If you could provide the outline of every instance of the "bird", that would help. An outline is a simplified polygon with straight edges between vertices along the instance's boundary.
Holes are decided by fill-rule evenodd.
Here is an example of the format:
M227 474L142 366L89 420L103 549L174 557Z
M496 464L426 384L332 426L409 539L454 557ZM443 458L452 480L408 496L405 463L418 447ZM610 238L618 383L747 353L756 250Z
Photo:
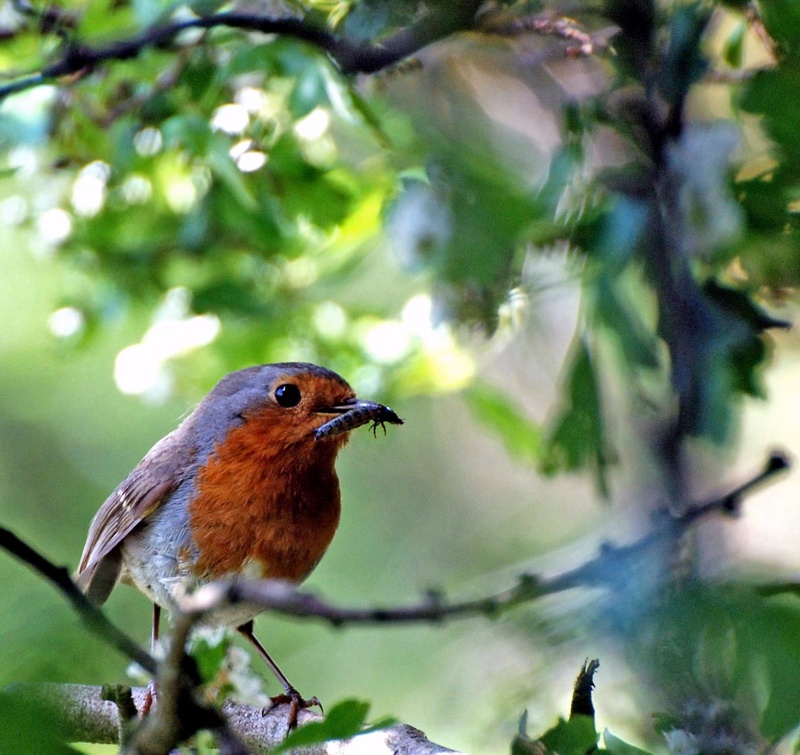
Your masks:
M358 399L349 384L334 371L306 362L284 362L250 367L226 374L176 429L158 441L100 507L91 522L75 580L92 603L102 605L118 582L134 585L153 602L152 646L158 642L162 609L175 616L182 594L215 580L234 578L279 579L298 584L314 570L332 540L340 519L340 488L334 462L353 429L372 422L373 432L385 423L404 424L392 409L378 403ZM296 721L298 708L318 703L317 698L303 699L253 633L253 619L263 609L249 604L233 604L212 612L206 623L232 627L249 640L282 685L285 693L272 699L274 703L290 702L290 725Z

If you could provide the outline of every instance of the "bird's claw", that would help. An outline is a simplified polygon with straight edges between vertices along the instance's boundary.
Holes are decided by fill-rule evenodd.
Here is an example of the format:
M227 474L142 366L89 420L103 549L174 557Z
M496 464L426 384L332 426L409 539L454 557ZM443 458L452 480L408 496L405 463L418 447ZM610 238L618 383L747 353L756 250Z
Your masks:
M147 684L146 691L141 710L140 715L142 718L148 714L157 700L157 691L155 679L151 679Z
M264 715L275 706L283 704L289 704L288 725L290 730L296 728L299 712L301 710L316 706L324 713L323 707L317 697L313 696L308 699L304 699L296 689L289 689L286 693L269 698L271 701L271 706L262 710L262 715Z

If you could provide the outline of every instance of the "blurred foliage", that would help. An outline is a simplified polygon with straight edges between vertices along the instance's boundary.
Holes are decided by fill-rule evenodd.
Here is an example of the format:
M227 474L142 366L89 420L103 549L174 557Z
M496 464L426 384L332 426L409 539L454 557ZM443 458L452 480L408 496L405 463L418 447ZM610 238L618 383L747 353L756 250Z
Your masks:
M628 636L629 647L642 654L639 668L651 676L656 688L682 703L679 709L655 715L655 729L664 737L671 752L757 752L769 743L779 742L795 731L799 720L794 677L800 664L800 604L795 600L766 600L750 588L711 587L697 583L665 591L629 629L637 636ZM551 752L580 754L592 751L632 754L643 751L625 743L606 730L603 735L605 748L596 749L599 737L593 716L571 715L534 740L528 736L525 715L511 750L516 755ZM595 705L602 697L602 692L595 695Z
M546 755L550 753L558 753L562 755L584 755L588 752L613 755L645 755L646 751L629 744L613 734L607 729L602 733L603 747L597 746L602 735L596 729L594 716L582 714L571 714L569 719L560 718L556 724L534 740L527 734L527 710L521 718L518 731L511 745L511 755Z
M638 644L639 650L647 655L651 671L660 688L685 701L672 720L682 722L683 727L697 736L715 729L726 730L726 735L757 744L760 736L766 741L777 742L796 729L798 718L797 701L790 690L800 659L800 628L797 601L766 599L747 588L716 588L696 584L685 589L669 591L654 604L640 626L649 636Z
M663 467L672 504L680 507L686 445L697 438L727 449L734 447L743 397L766 397L764 374L771 357L769 330L789 325L771 313L793 297L800 278L798 215L800 179L800 15L792 0L657 3L652 0L570 3L567 32L537 36L532 20L559 18L560 5L536 2L488 3L471 33L457 33L373 78L341 76L333 57L307 43L220 27L190 30L127 58L8 96L0 107L0 219L33 235L62 278L49 327L60 346L79 354L115 328L136 327L135 340L117 353L115 378L122 391L162 402L176 391L205 389L223 372L258 362L301 359L325 363L371 395L394 397L461 389L476 418L502 441L510 454L547 474L589 471L603 497L613 497L616 453L607 382L621 373L628 401L651 429L652 454ZM766 690L754 726L771 742L797 727L800 710L789 689L800 668L795 608L748 595L682 592L656 600L652 622L660 642L667 626L690 667L669 674L682 685L727 658L726 697L735 698L741 688ZM569 263L580 270L581 308L553 411L543 420L529 418L524 399L477 380L475 330L501 338L536 305L527 266L552 248L568 248ZM155 25L236 8L232 3L165 0L68 2L47 6L19 1L0 5L0 71L10 83L37 71L77 44L100 46L145 33ZM446 4L381 0L288 2L265 2L265 12L305 17L355 41L385 40ZM570 721L541 741L560 752L593 747ZM545 97L542 69L555 79L561 64L558 93ZM578 31L595 41L588 55L573 48ZM336 712L347 723L367 713L353 704ZM607 733L608 752L629 752L629 746Z
M766 3L757 24L775 42L769 67L731 80L731 118L711 123L685 116L685 102L713 65L731 73L757 41L752 18L737 4L681 3L672 8L616 0L574 16L590 29L616 22L616 71L601 97L565 99L561 112L562 139L540 176L508 170L514 154L495 148L481 119L503 119L503 111L481 114L477 101L457 143L447 138L448 123L431 124L425 110L392 107L392 77L378 88L341 77L326 54L286 37L265 40L222 27L187 31L170 44L145 46L136 58L103 64L68 87L39 87L7 99L0 112L0 138L5 146L5 206L14 223L34 224L68 267L54 330L75 346L87 343L97 331L140 305L173 322L171 346L158 342L135 352L143 376L131 378L131 392L166 391L175 379L190 380L178 357L213 341L214 364L191 372L202 385L223 368L294 357L329 363L373 391L394 394L463 387L475 371L448 329L479 323L491 333L528 257L553 244L568 243L573 255L585 255L585 310L572 361L565 369L563 406L534 454L523 423L490 423L510 447L528 447L527 457L545 471L593 469L602 493L609 495L608 465L615 458L607 438L595 337L614 337L633 388L652 380L653 373L669 371L675 401L671 415L659 418L675 450L685 437L702 436L722 445L733 439L740 394L762 395L760 373L769 355L763 332L782 323L761 313L761 302L796 285L798 244L794 230L797 154L791 14ZM153 1L64 5L42 17L34 7L8 5L9 33L0 48L0 62L8 75L35 70L62 52L71 39L94 45L144 32L153 25L224 7ZM417 3L311 3L308 17L356 40L376 40L425 16ZM367 269L385 231L409 277L384 269L383 283L353 298L351 282ZM763 127L775 146L753 155L740 148L735 109L764 114ZM399 315L404 303L420 292L433 299L429 331ZM719 15L735 21L720 58L709 59L707 42ZM504 22L540 9L520 2L489 11ZM609 127L621 138L613 152L596 152L595 136ZM50 180L47 192L32 197L24 189L31 175ZM269 11L303 13L302 5L274 3ZM203 333L177 325L207 315ZM181 312L164 305L175 290L183 293ZM644 320L640 301L652 302Z

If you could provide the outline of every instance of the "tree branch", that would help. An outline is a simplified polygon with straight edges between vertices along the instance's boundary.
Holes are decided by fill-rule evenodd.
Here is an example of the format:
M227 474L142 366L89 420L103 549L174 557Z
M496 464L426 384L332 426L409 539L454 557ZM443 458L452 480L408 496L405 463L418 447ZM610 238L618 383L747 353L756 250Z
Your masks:
M480 4L480 0L464 0L458 3L443 3L435 10L415 23L390 35L377 43L365 44L337 35L308 19L302 18L274 18L252 13L225 12L154 27L132 38L115 42L103 47L94 47L73 42L67 44L58 60L44 67L40 72L20 79L0 88L0 101L12 94L67 76L88 73L107 61L135 59L143 50L171 42L183 32L192 29L233 28L246 31L280 35L304 41L326 52L344 74L372 73L387 67L418 51L429 44L471 25Z
M756 487L768 481L790 466L784 453L774 452L760 472L729 492L705 502L690 506L684 514L675 517L667 511L660 511L652 531L634 543L621 546L603 545L598 556L573 569L547 579L535 574L522 574L515 585L494 595L448 604L439 593L432 592L418 605L398 607L343 608L332 604L307 591L298 590L292 584L278 580L250 581L219 581L204 586L181 601L181 609L190 616L199 617L224 605L240 603L253 603L271 611L292 617L317 619L338 627L347 624L426 623L479 615L495 616L520 604L579 587L603 587L623 591L637 572L637 566L644 554L666 542L675 540L702 519L714 514L737 516L742 498Z
M253 581L220 581L208 584L182 600L182 608L188 614L201 615L226 603L251 602L288 616L320 619L333 625L429 622L482 614L492 616L522 603L577 587L618 587L642 553L665 541L679 537L700 520L714 514L738 516L742 498L789 467L789 461L785 454L776 451L769 458L761 471L729 492L688 508L682 515L674 516L665 511L661 512L652 531L631 545L615 546L608 543L602 547L598 556L573 569L547 579L533 574L521 574L516 585L493 595L455 603L446 603L438 592L430 592L419 605L392 608L376 607L349 609L337 607L308 592L295 589L290 583L275 580ZM108 621L102 612L89 602L72 581L64 568L57 567L6 529L0 527L0 546L33 568L64 593L90 628L150 672L156 673L155 660Z
M102 611L92 604L75 584L64 567L58 567L25 543L9 530L0 527L0 549L4 549L37 572L60 591L66 597L88 628L133 661L152 674L156 673L157 665L155 659L143 650L131 639L109 621Z
M29 683L16 685L5 690L5 694L11 694L47 703L63 724L65 736L70 741L115 744L119 742L120 717L116 705L104 698L105 688L71 684L41 684ZM454 752L428 740L422 732L406 724L400 724L339 743L327 743L303 749L306 755L344 755L367 752L377 755L435 755ZM228 700L222 705L222 713L227 720L230 730L249 752L259 755L282 743L286 735L288 706L278 706L263 714L260 707L247 705ZM299 713L299 724L322 720L321 715L302 709ZM133 688L132 693L137 706L141 707L147 692L145 688Z
M133 729L131 735L123 741L122 752L131 755L158 755L170 752L201 730L209 730L216 738L220 751L230 755L247 755L248 751L230 727L226 719L199 691L201 681L195 661L186 651L192 624L178 620L173 628L166 657L159 664L157 678L158 701Z

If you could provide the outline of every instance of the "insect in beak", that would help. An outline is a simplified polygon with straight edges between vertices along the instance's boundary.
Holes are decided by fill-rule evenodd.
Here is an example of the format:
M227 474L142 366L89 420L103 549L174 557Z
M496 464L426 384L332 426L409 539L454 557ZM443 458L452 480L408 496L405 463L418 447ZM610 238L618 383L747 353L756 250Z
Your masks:
M379 425L385 430L385 423L400 425L404 422L393 410L379 403L361 400L353 400L352 402L319 410L315 413L322 415L335 415L315 430L315 436L317 440L347 432L372 421L372 430L375 435Z

